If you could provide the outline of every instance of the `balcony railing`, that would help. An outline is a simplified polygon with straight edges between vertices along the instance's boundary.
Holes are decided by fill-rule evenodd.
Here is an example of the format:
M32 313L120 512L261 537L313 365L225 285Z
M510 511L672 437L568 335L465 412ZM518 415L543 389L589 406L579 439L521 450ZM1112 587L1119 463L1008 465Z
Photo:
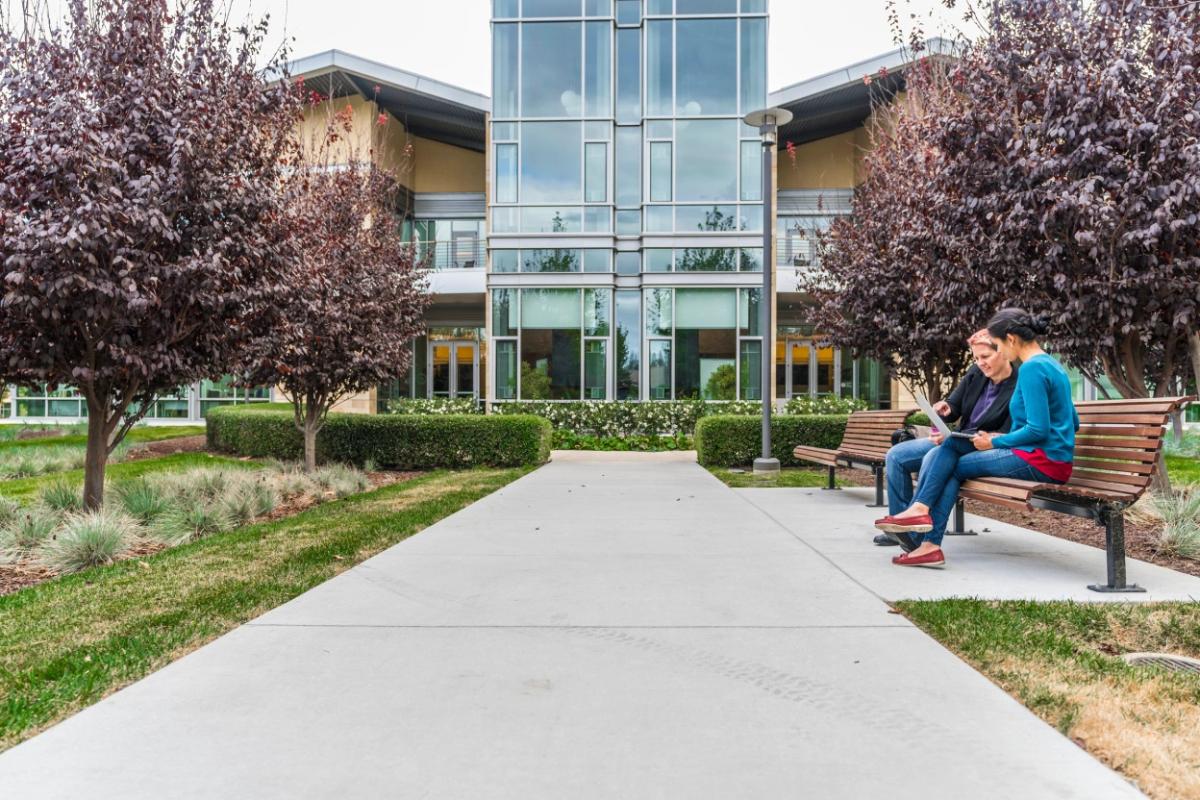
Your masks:
M815 240L792 237L777 237L775 243L776 265L808 269L819 266L820 261Z
M484 268L486 264L486 248L484 240L473 237L446 241L416 242L416 253L418 261L427 268L435 270Z

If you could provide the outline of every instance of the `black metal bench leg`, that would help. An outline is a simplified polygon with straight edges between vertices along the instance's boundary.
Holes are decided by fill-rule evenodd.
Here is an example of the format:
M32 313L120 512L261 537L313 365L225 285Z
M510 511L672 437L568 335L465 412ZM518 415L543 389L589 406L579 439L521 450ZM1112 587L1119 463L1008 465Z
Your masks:
M1124 529L1123 509L1105 509L1100 512L1100 522L1105 525L1106 535L1107 585L1091 584L1088 588L1094 591L1108 593L1122 593L1145 592L1145 589L1136 585L1126 583L1126 571Z
M959 499L956 503L953 516L953 529L946 532L946 535L963 536L974 536L979 535L975 530L965 530L965 513L963 500Z
M884 496L884 471L882 467L872 467L875 481L875 500L874 504L867 504L867 507L876 508L885 507Z
M823 490L841 490L836 484L835 475L835 467L830 466L828 469L828 479L827 486L823 487Z

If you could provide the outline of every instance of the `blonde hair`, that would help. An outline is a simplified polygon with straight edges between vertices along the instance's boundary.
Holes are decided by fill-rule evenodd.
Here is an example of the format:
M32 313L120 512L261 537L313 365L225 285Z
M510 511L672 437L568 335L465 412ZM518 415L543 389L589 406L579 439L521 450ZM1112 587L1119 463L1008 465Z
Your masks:
M973 347L976 345L985 345L995 350L999 349L986 328L977 331L970 336L967 341L969 347Z

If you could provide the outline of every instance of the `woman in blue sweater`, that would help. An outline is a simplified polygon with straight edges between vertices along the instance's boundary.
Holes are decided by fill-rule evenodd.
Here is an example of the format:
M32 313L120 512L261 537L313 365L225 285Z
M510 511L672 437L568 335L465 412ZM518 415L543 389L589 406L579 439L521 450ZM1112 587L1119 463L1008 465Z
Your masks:
M1075 436L1080 423L1072 401L1071 383L1065 369L1042 349L1037 340L1047 332L1046 321L1017 308L1004 308L989 321L986 329L1005 358L1021 364L1010 406L1012 425L1009 433L979 433L971 440L951 439L935 449L919 480L913 504L907 510L877 521L878 528L896 537L910 551L893 558L893 563L904 566L942 567L945 562L940 535L926 535L935 529L929 512L948 491L955 498L961 482L980 477L1004 477L1048 483L1065 483L1071 476Z

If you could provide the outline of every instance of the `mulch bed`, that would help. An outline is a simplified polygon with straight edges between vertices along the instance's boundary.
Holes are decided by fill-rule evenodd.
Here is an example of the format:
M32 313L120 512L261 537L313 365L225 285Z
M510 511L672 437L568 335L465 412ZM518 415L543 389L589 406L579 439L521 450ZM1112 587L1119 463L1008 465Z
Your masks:
M206 449L206 435L200 435L180 437L145 443L131 446L127 456L127 460L136 460L170 455L179 453L200 451Z
M13 564L0 563L0 595L12 593L57 577L57 573L27 559ZM292 516L316 505L315 498L307 496L292 499L280 504L269 514L257 519L252 523L269 522ZM414 479L422 474L421 472L377 472L366 473L370 483L368 491ZM121 556L120 560L134 559L155 554L166 548L162 543L149 540L141 540L129 551ZM199 436L154 443L155 445L172 444L198 439L202 445L205 436ZM161 452L157 455L168 454Z
M1019 511L967 499L965 503L966 512L1105 550L1105 529L1090 520L1039 510ZM1127 512L1125 522L1125 532L1127 556L1195 576L1200 577L1200 561L1157 553L1157 545L1162 529L1161 523L1139 519ZM838 477L853 485L862 486L874 486L873 478L868 470L838 469Z

